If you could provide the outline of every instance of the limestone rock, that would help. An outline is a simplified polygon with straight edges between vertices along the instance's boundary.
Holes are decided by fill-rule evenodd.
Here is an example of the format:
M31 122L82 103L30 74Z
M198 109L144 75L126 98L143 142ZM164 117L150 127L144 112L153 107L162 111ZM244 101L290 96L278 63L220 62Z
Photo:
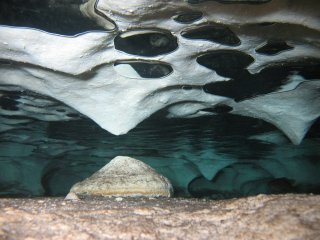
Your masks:
M88 0L80 8L84 15L94 20L108 31L89 31L73 35L59 35L31 28L7 26L0 25L0 84L6 88L13 85L58 100L91 119L106 130L115 135L124 134L158 111L168 109L168 117L180 117L187 118L219 114L218 109L225 105L234 114L257 118L269 122L284 132L293 143L299 144L312 124L320 115L318 110L319 102L319 60L320 48L319 1L219 0L212 1L194 0L190 1L176 0L159 1L155 0ZM10 100L11 111L2 108L8 116L23 113L34 118L34 112L43 112L38 103L31 111L23 111L19 108L30 110L29 106L21 107L20 100ZM54 107L45 110L46 120L69 119L67 111L56 113Z
M287 195L261 195L247 198L215 201L207 200L174 198L160 199L146 199L142 201L131 198L126 198L119 202L111 198L89 198L82 201L65 201L60 198L44 198L40 201L35 198L0 199L0 239L14 239L18 240L31 239L82 239L86 240L109 239L192 239L242 240L254 239L265 240L291 240L295 239L312 240L320 239L320 195L297 195L289 194Z
M75 184L71 189L69 194L74 193L78 195L103 196L149 196L147 197L156 196L171 197L173 193L173 189L171 184L168 179L159 174L149 166L142 162L133 158L122 156L118 156L112 160L97 172L83 181Z

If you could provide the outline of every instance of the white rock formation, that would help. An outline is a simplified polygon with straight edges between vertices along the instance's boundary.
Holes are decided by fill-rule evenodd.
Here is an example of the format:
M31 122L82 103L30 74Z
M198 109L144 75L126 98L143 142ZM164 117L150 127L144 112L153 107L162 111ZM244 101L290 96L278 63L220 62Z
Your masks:
M128 1L120 0L116 1L112 0L88 0L81 8L83 13L97 21L102 27L109 26L110 19L117 23L119 29L124 30L128 29L128 22L132 22L133 25L140 25L142 20L144 27L152 27L156 26L165 29L169 26L175 32L182 27L181 24L172 22L170 18L178 13L197 10L203 13L203 17L197 23L204 23L211 21L232 24L254 23L273 22L287 22L304 25L319 30L320 28L316 17L318 13L318 4L317 0L313 0L305 2L288 0L269 1L253 0L253 3L263 2L260 4L241 4L251 2L246 0L239 1L208 0L204 3L198 4L187 4L188 0L165 0L161 1L155 0L140 0ZM108 17L103 21L100 17L102 16ZM228 4L220 4L225 1ZM229 4L236 2L240 4ZM189 2L197 2L192 0Z
M281 89L272 89L273 93L254 95L242 101L234 101L233 97L209 93L203 90L204 85L231 81L231 77L219 75L216 71L199 64L196 59L205 53L223 50L239 52L253 57L254 61L245 68L251 74L259 74L265 67L299 61L320 61L320 28L317 7L320 2L314 1L307 2L282 0L256 4L224 4L218 1L209 1L199 4L191 4L181 0L152 1L142 0L129 1L97 0L90 0L81 7L82 12L106 28L108 32L87 32L72 36L63 36L28 28L0 26L0 85L16 85L56 99L75 109L93 120L106 130L117 135L126 133L154 113L162 109L168 109L170 117L196 117L215 113L201 110L223 104L234 108L231 113L260 118L273 124L283 131L293 143L299 144L314 121L320 116L319 107L319 79L304 79L295 70L290 74L300 79L301 85L288 83ZM116 46L117 37L122 39L149 33L151 49L159 49L169 41L176 42L178 46L172 50L152 56L135 55ZM213 24L214 30L221 34L230 31L240 40L239 44L224 44L219 37L213 41L205 39L192 39L181 36L184 31L189 31ZM169 73L161 67L149 68L151 78L143 77L133 65L123 63L135 63L166 64L172 68L172 73L160 77L152 78L152 72ZM264 46L271 39L279 39L293 49L281 50L276 54L262 54L255 51ZM185 24L174 20L175 16L196 11L203 15L191 24ZM152 36L154 32L164 33L170 37ZM230 41L231 36L227 36L225 41ZM275 76L270 76L271 83Z
M271 123L284 131L294 144L299 144L315 120L319 117L320 109L320 81L311 81L302 83L293 91L273 93L254 98L255 99L246 100L240 103L234 105L233 113L253 117L258 117L266 121Z
M118 156L112 160L105 166L88 178L72 186L69 195L75 194L78 195L101 196L128 196L163 197L171 197L173 194L173 188L169 180L156 172L154 169L142 162L133 158L122 156Z

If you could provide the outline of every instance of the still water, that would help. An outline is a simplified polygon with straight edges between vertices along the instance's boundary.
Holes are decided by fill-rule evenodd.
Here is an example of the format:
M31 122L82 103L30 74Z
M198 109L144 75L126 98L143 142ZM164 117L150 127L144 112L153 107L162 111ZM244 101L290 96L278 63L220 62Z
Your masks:
M170 179L174 186L176 196L208 197L217 199L253 195L261 193L305 192L320 193L320 141L319 120L313 127L304 141L298 146L294 145L278 130L272 126L260 120L225 114L195 119L164 119L161 112L142 123L135 129L125 135L119 136L112 135L102 129L89 119L83 117L79 120L69 121L49 122L34 120L21 124L21 127L0 134L0 196L61 196L66 194L72 185L95 172L116 156L122 155L134 157L143 161L154 167L157 171Z
M270 1L266 0L244 1L164 1L163 8L153 9L157 4L146 6L147 1L132 1L132 6L138 7L127 15L127 8L123 8L124 13L116 11L118 5L127 5L126 1L119 1L102 14L104 0L92 4L94 15L90 20L79 8L87 1L79 0L0 0L0 121L0 196L64 196L73 184L89 176L119 155L134 157L147 163L170 180L175 188L175 196L194 197L206 197L216 199L246 196L250 195L293 192L300 193L320 193L320 119L316 121L300 145L295 145L277 128L262 120L242 116L260 117L289 132L299 135L294 141L299 142L301 134L319 114L320 59L318 1ZM112 108L110 119L101 113L101 122L106 121L113 125L112 119L132 121L143 111L158 112L125 135L117 136L110 134L88 118L60 102L43 95L48 95L75 107L86 105L80 111L93 119L102 112ZM193 112L215 115L191 119L167 119L168 111L172 116L193 117ZM155 90L140 95L148 102L137 106L130 102L148 87ZM217 96L228 98L229 105L215 102ZM123 113L130 112L132 105L139 109L127 119ZM105 40L96 40L96 35L105 35ZM240 115L231 115L233 108ZM284 92L273 95L267 95L275 91ZM83 45L74 45L78 40Z

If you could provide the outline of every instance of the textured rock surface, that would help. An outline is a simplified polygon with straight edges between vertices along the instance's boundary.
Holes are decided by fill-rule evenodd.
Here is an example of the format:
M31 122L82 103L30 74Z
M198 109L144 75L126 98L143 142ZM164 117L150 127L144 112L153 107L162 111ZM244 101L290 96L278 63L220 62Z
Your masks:
M122 156L118 156L112 160L100 170L81 182L75 184L71 189L69 194L73 193L81 195L100 196L150 196L157 197L155 196L170 197L173 193L173 188L169 180L156 172L154 169L142 162L133 158Z
M287 240L292 239L315 240L320 238L320 197L309 195L260 195L256 197L230 200L213 201L190 199L141 199L127 198L123 199L107 198L84 199L79 201L66 201L60 198L18 199L0 199L0 239L145 239L217 239L226 240L235 239L246 240L250 239L273 240Z
M319 119L316 128L314 122L320 113L319 81L320 77L320 47L319 1L279 0L218 0L214 1L196 0L131 0L91 0L2 0L0 7L0 195L31 196L48 195L65 196L73 184L90 175L105 164L105 160L120 155L134 156L145 161L171 180L178 193L217 198L254 195L260 193L308 192L319 193L320 180L319 176ZM266 121L281 129L295 144L299 144L312 124L312 129L301 146L291 146L280 132L268 125ZM188 118L204 116L196 120L165 120L173 126L166 128L160 123L165 116ZM125 136L112 136L84 117L88 116L105 129L115 134L125 133L140 123L139 127ZM94 21L112 31L94 31ZM154 114L155 121L144 129L145 119ZM81 17L80 7L82 3L81 11L90 18Z
M137 0L133 1L91 0L81 5L81 11L109 31L90 31L71 36L49 33L34 29L18 27L0 26L0 85L17 85L35 92L55 98L92 119L103 128L116 135L124 134L161 109L168 110L168 116L189 118L217 114L209 109L226 104L231 113L258 118L271 123L284 132L295 145L300 143L310 127L320 115L319 92L319 41L320 32L318 11L319 1L304 2L283 0L275 1L178 1ZM312 88L308 88L308 81L313 81ZM305 105L311 110L306 112ZM198 13L194 20L194 11ZM294 108L296 114L291 114Z

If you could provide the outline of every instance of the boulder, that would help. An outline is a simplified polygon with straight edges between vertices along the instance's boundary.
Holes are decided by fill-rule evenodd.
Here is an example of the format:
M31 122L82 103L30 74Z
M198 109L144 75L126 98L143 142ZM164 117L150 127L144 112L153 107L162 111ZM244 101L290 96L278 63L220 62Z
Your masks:
M173 193L173 188L169 180L156 172L153 168L138 160L130 157L122 156L118 156L110 161L109 163L91 176L84 180L73 185L68 195L72 194L92 196L127 196L140 197L144 196L149 197L171 197Z

